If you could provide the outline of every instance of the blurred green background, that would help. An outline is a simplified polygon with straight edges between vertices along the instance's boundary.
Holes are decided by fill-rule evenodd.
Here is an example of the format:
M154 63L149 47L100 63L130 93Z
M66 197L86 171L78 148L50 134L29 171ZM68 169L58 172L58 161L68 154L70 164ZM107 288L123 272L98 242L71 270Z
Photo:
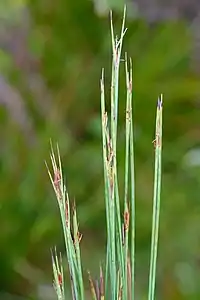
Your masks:
M0 175L0 299L10 300L25 299L55 299L55 295L51 288L52 277L50 248L55 245L63 252L63 242L58 209L48 177L44 162L49 162L50 138L59 144L70 197L76 199L81 231L83 235L82 248L84 272L89 268L95 276L98 269L99 261L104 259L105 233L105 220L101 145L100 100L99 81L102 67L106 68L106 80L108 93L110 80L111 52L109 14L110 7L114 10L114 21L116 32L120 27L124 1L53 0L1 0L0 5ZM136 208L137 238L136 279L137 299L145 299L148 281L152 201L154 153L152 142L154 138L155 112L157 97L160 93L164 93L164 109L163 174L160 243L157 285L158 299L182 300L189 299L200 299L200 113L200 77L192 67L193 38L188 21L183 18L176 20L163 20L151 23L141 16L133 2L129 1L128 6L127 32L123 51L127 51L133 60L134 76L133 84L134 92L137 198ZM119 120L119 184L123 187L125 94L123 62L122 63Z

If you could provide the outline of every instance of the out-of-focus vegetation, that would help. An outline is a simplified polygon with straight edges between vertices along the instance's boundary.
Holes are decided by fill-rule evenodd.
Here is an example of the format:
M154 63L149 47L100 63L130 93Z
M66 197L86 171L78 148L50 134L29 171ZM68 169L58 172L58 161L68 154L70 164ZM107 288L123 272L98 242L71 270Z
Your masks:
M51 264L49 247L59 243L61 235L57 208L55 204L44 163L48 156L50 138L59 143L68 186L71 196L76 198L79 218L84 236L82 244L85 263L84 267L94 268L102 257L105 227L101 149L100 110L100 98L99 83L101 67L111 65L109 17L108 8L113 8L116 26L121 24L123 1L110 1L108 6L103 7L101 1L59 1L23 0L19 1L1 1L0 6L1 27L0 32L0 132L1 141L0 154L0 287L2 298L7 299L5 294L31 296L35 299L43 299L37 294L42 285L51 283ZM162 91L165 100L164 121L163 181L162 192L161 229L159 254L158 299L198 299L200 295L199 275L200 206L199 202L200 186L199 180L200 176L199 159L200 152L199 107L200 80L191 68L190 60L192 42L187 23L183 20L165 21L150 25L129 5L128 9L129 17L127 24L126 49L133 60L134 78L133 86L136 134L137 228L137 286L140 297L147 286L152 202L152 182L154 118L155 99ZM121 81L120 125L119 140L124 141L124 116L125 92L123 80ZM123 159L124 147L118 149L120 155ZM106 73L107 85L110 81L110 73ZM123 169L119 176L123 186ZM119 167L124 168L122 158Z

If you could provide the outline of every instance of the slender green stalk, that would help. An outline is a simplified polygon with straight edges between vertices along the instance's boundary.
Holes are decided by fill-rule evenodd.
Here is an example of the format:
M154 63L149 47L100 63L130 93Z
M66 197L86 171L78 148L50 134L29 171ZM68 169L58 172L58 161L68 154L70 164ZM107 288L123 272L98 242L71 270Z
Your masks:
M119 41L115 41L114 34L112 19L112 13L111 16L111 30L113 54L112 70L111 91L111 119L110 134L107 126L107 122L104 121L107 116L105 112L105 96L104 90L103 79L102 77L101 84L101 98L102 120L103 149L104 167L104 172L105 188L108 192L106 194L106 212L108 220L107 219L108 242L108 246L107 250L109 253L107 256L108 262L108 266L110 271L111 293L112 300L116 299L117 292L116 288L117 284L116 272L116 268L118 260L120 261L120 266L122 266L123 262L122 242L121 231L120 210L118 186L117 175L117 160L116 155L117 128L118 100L118 91L119 69L120 57L124 32L125 13L124 11L124 16L121 37ZM108 281L107 272L106 274L106 282ZM117 248L118 258L117 260L116 253ZM117 232L117 241L116 238L116 230ZM105 150L106 146L108 148Z
M134 153L134 142L133 123L132 102L132 76L133 78L132 71L132 62L130 58L130 71L129 82L130 110L130 167L131 187L131 257L130 261L131 275L131 299L134 300L135 298L135 294L134 296L135 290L135 240L135 191L135 174Z
M127 300L127 284L128 284L127 280L128 256L128 245L129 225L129 220L130 216L129 207L128 195L129 177L129 173L130 145L130 120L131 122L130 115L131 111L130 110L130 103L132 90L131 92L130 88L130 84L129 86L130 79L127 62L127 56L126 54L125 59L126 82L127 90L126 111L126 130L125 128L126 134L125 157L125 181L124 202L124 240L125 238L124 245L124 270L125 268L124 275L124 279L123 298Z
M110 210L109 191L109 187L107 169L107 145L106 141L107 121L107 114L105 111L105 100L104 79L104 70L102 70L102 75L100 83L101 89L101 110L102 130L102 139L103 155L104 175L104 183L105 197L106 211L107 231L107 246L106 267L106 275L105 292L107 296L108 290L108 281L109 279L108 274L109 270L111 273L110 266L110 246L111 242L110 231L110 219L111 221L110 214Z
M75 203L74 201L73 214L73 220L74 238L74 245L77 262L78 272L78 276L80 288L81 299L84 299L84 290L83 279L81 263L80 247L80 243L82 236L79 231L78 228L77 216L76 211Z
M159 226L160 205L161 183L161 165L162 143L162 104L163 106L162 99L162 94L160 98L158 101L157 107L156 122L156 128L154 144L155 146L155 162L154 181L154 185L153 208L152 230L151 251L150 264L149 281L149 285L148 300L154 300L155 298L155 285L156 275L157 253L158 246Z
M111 33L113 53L112 71L111 94L111 137L113 148L113 165L115 180L114 186L115 190L114 189L115 197L115 203L116 207L115 210L116 218L115 235L117 238L117 257L116 262L119 263L122 276L124 282L124 261L123 256L122 237L122 233L120 205L119 192L118 186L117 163L117 151L116 147L117 143L117 128L118 118L119 84L119 70L121 57L121 53L124 35L126 31L125 26L125 22L126 8L125 6L121 31L121 35L119 40L115 39L114 34L112 18L112 13L111 16Z

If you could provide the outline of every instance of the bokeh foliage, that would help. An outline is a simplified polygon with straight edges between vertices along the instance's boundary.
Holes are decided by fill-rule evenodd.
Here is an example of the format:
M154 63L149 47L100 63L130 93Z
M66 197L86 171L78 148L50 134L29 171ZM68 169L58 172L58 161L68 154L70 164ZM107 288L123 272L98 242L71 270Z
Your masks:
M61 238L58 213L56 208L44 163L49 156L49 139L59 142L70 194L76 198L80 223L84 236L83 245L86 259L85 264L90 266L90 258L91 252L98 268L99 247L99 236L104 241L105 226L101 148L100 113L100 99L99 82L101 67L106 67L106 80L109 93L111 56L108 11L101 15L95 10L92 1L67 1L63 0L53 1L28 0L11 2L9 6L13 17L14 4L28 8L32 19L30 23L25 16L18 18L11 17L1 21L6 26L17 24L27 30L24 44L20 43L24 54L20 60L11 49L3 49L0 53L0 77L20 96L23 125L12 117L12 109L7 109L6 104L0 107L1 126L0 131L1 140L0 159L0 218L1 222L0 239L0 290L12 293L28 294L47 279L41 270L51 270L49 247ZM153 146L155 103L161 91L164 95L164 114L163 169L164 175L162 193L161 226L158 287L159 297L163 299L197 299L200 294L199 281L199 211L199 163L193 150L198 154L200 133L199 128L199 101L200 83L199 79L190 68L191 40L187 24L183 21L171 22L167 21L149 26L138 14L133 20L130 16L127 21L128 30L125 41L125 49L133 59L134 79L133 88L136 137L137 225L137 253L138 293L144 295L147 286L150 238L150 231L152 204ZM119 140L124 144L125 79L122 71L121 83L120 124ZM123 1L109 3L115 12L114 19L117 26L121 24ZM119 153L119 166L123 167L124 147L118 149ZM123 169L119 177L123 186ZM16 33L15 39L21 41Z

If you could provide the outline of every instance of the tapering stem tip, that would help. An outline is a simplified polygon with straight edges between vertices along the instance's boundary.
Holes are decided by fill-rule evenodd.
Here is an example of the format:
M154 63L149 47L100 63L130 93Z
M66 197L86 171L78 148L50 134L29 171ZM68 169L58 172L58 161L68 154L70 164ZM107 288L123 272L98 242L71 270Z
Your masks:
M162 93L158 99L158 101L157 105L158 109L161 109L163 105L163 96Z

